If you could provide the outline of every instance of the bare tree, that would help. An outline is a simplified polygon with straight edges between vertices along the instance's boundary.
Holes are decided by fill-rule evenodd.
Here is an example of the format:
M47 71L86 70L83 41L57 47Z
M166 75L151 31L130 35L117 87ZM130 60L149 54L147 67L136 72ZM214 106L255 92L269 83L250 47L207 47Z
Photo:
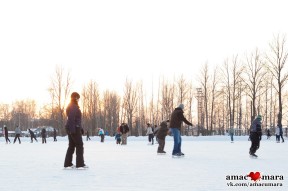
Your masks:
M95 135L97 131L97 127L100 127L100 93L97 82L91 80L87 85L83 87L82 93L83 99L81 99L82 101L83 125L86 129L87 131L91 131L92 135Z
M244 69L238 60L238 56L234 56L231 61L231 65L229 65L229 60L227 59L224 63L223 76L224 76L223 80L226 91L228 111L229 121L229 127L234 127L235 122L235 118L236 102L240 95L238 91L239 90L239 86L242 79L241 75L244 70Z
M55 99L55 105L57 113L57 119L58 125L57 123L57 128L62 131L63 134L64 130L64 125L65 107L68 96L69 97L71 85L71 81L70 72L65 73L63 68L59 66L57 66L55 71L55 75L51 80L51 87L49 88L50 92L50 94L52 94Z
M104 122L105 122L104 129L109 131L110 136L112 136L116 129L119 123L119 119L120 103L120 98L115 92L111 92L107 90L104 93L103 100L103 104Z
M287 83L288 75L287 71L284 72L286 62L288 54L288 51L286 47L286 38L287 37L278 35L279 36L275 37L273 42L269 44L270 50L271 51L270 55L267 55L266 58L268 62L270 72L277 82L274 86L274 87L278 94L278 101L279 109L277 123L278 124L282 126L282 114L283 116L282 107L282 91L285 84Z
M248 80L244 80L245 83L247 88L246 90L247 94L251 99L251 122L253 121L256 115L256 98L258 98L264 91L262 90L264 86L262 78L266 75L265 67L264 69L264 63L258 51L258 49L256 49L254 53L251 53L251 55L246 57L246 71L245 73L247 78L243 78Z
M213 128L213 122L214 124L216 123L214 115L215 115L214 111L215 107L215 102L216 98L218 95L217 90L216 92L219 81L219 78L217 74L218 73L218 69L219 68L215 67L212 77L212 82L211 99L211 104L210 121L210 135L212 134Z
M131 134L133 134L133 118L135 115L137 105L138 101L138 96L137 92L138 90L137 85L133 86L132 81L127 79L126 78L124 93L123 102L123 106L127 115L126 114L129 128L130 126Z

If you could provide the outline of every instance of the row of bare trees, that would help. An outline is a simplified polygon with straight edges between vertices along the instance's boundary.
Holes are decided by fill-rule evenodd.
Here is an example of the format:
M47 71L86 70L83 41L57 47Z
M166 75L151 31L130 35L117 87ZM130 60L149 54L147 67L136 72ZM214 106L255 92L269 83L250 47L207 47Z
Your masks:
M180 103L185 104L185 115L188 120L193 122L194 128L190 129L194 135L200 133L207 135L223 133L227 128L232 127L238 129L240 133L247 133L251 123L257 114L263 115L263 126L273 127L277 124L282 125L283 116L288 121L288 111L287 104L282 103L283 99L287 98L287 91L285 90L288 74L285 67L288 53L286 46L286 39L284 35L279 35L270 43L268 52L261 52L257 49L241 58L237 55L226 59L222 65L211 69L208 63L204 64L197 78L199 80L193 82L186 79L183 75L177 76L172 80L161 77L155 86L154 81L150 92L144 89L142 81L135 82L130 79L126 79L122 96L115 91L107 90L100 92L97 82L90 80L81 91L81 108L83 115L83 125L84 129L95 135L100 127L112 135L122 122L126 122L131 130L131 134L138 136L145 135L145 128L147 122L157 125L163 120L169 119L171 112ZM66 120L65 108L68 103L72 85L72 79L70 73L65 71L62 67L58 66L55 71L55 75L51 79L51 85L48 89L52 102L39 108L34 100L27 100L17 101L11 105L5 104L0 104L0 125L7 124L11 126L19 125L22 129L45 125L54 126L64 135L64 127ZM187 134L187 128L182 128L182 134ZM153 86L158 88L156 93Z

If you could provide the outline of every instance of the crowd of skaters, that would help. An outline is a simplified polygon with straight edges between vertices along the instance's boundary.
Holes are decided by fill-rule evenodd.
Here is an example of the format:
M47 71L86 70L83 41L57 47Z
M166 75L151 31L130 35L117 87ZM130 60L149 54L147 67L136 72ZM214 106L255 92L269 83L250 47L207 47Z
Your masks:
M76 92L71 93L71 100L66 109L67 119L65 129L68 136L68 147L64 162L64 168L88 168L84 162L84 155L83 157L84 150L82 136L85 134L81 123L82 115L78 102L81 96ZM164 148L165 146L165 138L170 133L173 137L174 142L172 156L179 157L185 156L181 149L182 142L181 133L181 127L183 122L190 126L194 125L184 117L184 104L179 104L179 106L175 108L171 114L170 119L161 122L160 127L154 126L147 122L146 133L148 137L148 144L154 145L154 138L156 135L156 140L158 144L157 154L165 154ZM262 116L258 115L252 122L250 130L250 136L251 146L249 152L251 156L257 157L256 152L259 148L262 135ZM127 145L127 139L129 131L130 130L127 123L122 123L116 130L115 136L116 144L119 145ZM279 143L281 138L284 143L282 127L281 125L277 125L276 132L276 139ZM16 125L14 143L18 140L20 145L21 143L20 137L22 133L18 125L17 127ZM105 132L102 128L98 128L98 134L101 138L101 142L104 144ZM46 139L47 133L45 128L42 128L41 134L42 140L42 144L46 143ZM4 125L4 132L6 143L10 142L8 135L8 130L6 125ZM34 133L31 129L28 129L31 139L32 144L34 139L38 143L38 141ZM234 140L233 138L234 130L232 126L229 131L232 144ZM76 166L72 163L73 155L76 149ZM88 129L86 132L87 137L86 140L91 140ZM54 128L54 141L57 141L56 135L57 131Z

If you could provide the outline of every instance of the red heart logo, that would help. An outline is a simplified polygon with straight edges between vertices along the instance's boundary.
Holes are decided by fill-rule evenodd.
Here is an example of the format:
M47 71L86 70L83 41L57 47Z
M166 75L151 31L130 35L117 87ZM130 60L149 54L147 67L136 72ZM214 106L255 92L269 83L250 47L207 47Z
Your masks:
M260 176L260 172L257 172L253 173L255 172L250 172L248 176L249 178L250 176L251 180L255 181L255 182L261 178Z

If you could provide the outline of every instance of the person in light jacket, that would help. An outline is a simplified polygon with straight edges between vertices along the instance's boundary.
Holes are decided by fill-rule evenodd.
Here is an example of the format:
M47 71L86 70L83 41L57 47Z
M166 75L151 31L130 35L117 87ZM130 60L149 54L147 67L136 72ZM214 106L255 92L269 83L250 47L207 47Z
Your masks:
M15 136L13 144L17 141L15 140L18 139L20 145L21 143L20 137L22 133L18 125L17 125L15 129Z
M154 134L153 129L150 123L147 123L147 125L146 132L147 130L146 135L148 135L148 138L149 144L150 142L153 146L154 142Z

